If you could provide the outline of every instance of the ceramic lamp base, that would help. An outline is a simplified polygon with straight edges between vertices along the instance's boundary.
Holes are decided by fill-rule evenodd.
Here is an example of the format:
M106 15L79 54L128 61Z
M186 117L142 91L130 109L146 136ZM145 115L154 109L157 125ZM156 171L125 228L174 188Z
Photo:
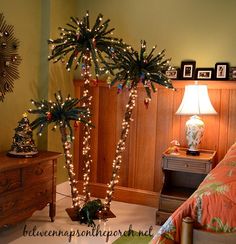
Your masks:
M198 156L200 155L200 151L193 151L189 149L187 149L186 153L187 155Z
M190 155L196 156L200 154L198 147L201 141L204 131L204 123L199 116L193 115L195 116L190 117L190 118L186 123L186 138L188 146L187 154Z

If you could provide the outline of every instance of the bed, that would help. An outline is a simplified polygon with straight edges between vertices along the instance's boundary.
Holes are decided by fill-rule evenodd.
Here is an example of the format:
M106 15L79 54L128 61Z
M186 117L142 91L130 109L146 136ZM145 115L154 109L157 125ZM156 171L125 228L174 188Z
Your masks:
M236 142L228 151L225 156L211 172L206 177L195 192L175 211L161 227L151 241L152 244L168 244L179 243L183 244L198 243L205 243L209 244L212 243L236 243Z

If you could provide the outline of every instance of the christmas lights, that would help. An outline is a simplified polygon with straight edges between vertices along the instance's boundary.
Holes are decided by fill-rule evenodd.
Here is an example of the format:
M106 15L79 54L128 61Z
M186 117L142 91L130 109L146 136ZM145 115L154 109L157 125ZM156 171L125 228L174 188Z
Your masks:
M165 71L172 68L169 64L169 59L163 60L165 53L165 49L161 52L154 56L155 46L147 56L146 49L146 43L144 40L141 44L140 54L134 50L130 47L118 51L114 57L113 55L113 68L118 70L113 80L109 77L107 81L109 85L113 85L117 82L119 82L118 87L118 93L120 93L124 87L128 87L130 91L129 98L124 117L122 124L121 134L120 139L116 147L115 158L113 162L111 179L107 185L108 189L107 188L104 204L104 210L107 211L110 209L110 205L112 200L115 187L119 182L119 174L122 161L122 153L125 149L126 139L129 133L130 124L132 120L132 113L135 106L135 102L137 97L137 88L139 83L143 84L147 94L147 96L144 101L144 103L148 108L148 105L151 100L151 91L155 92L156 89L153 83L157 83L168 88L173 88L171 80L165 76Z
M57 63L60 59L63 63L67 54L69 54L68 62L67 60L66 64L66 68L68 71L72 69L73 64L75 64L74 68L77 69L80 65L83 66L87 64L86 59L90 59L93 64L95 69L96 77L108 70L112 72L106 57L111 58L114 54L116 50L124 47L125 45L122 40L117 38L111 37L114 28L108 30L108 26L110 21L109 19L102 23L103 15L99 14L93 26L90 28L89 14L87 10L86 16L83 17L81 21L78 17L71 17L71 23L68 23L66 28L59 28L60 32L60 37L54 40L49 38L48 42L51 48L51 53L47 58ZM99 67L101 63L103 67Z
M89 15L88 11L82 19L71 17L71 23L67 24L67 28L59 28L61 33L59 38L54 40L50 39L48 42L51 47L51 55L47 58L56 62L60 61L65 62L66 55L70 55L66 63L66 68L69 72L73 66L74 69L81 68L81 75L84 81L84 90L83 92L84 102L82 106L87 108L87 113L90 115L92 97L90 94L90 82L92 75L90 71L93 65L95 70L96 83L98 78L102 73L107 72L114 73L106 60L115 56L115 50L125 47L125 45L121 40L111 37L113 29L108 30L109 19L102 23L102 15L99 14L93 26L90 27ZM90 154L90 148L91 128L86 123L82 128L83 136L82 156L84 168L83 171L83 187L84 203L88 202L90 199L89 183L92 158ZM101 63L103 67L99 67ZM89 123L91 123L90 119Z
M129 100L127 105L126 106L126 110L124 118L122 122L122 127L120 139L117 145L115 154L115 158L112 165L113 171L112 169L112 174L111 179L108 185L108 188L104 203L105 209L104 208L105 212L109 207L110 209L110 203L111 203L115 185L117 185L119 181L119 174L122 161L122 153L125 149L125 143L128 136L130 125L130 123L132 120L131 116L134 108L137 95L137 86L134 87L130 89Z
M15 129L15 133L10 151L8 151L8 155L18 157L32 157L38 154L38 151L34 142L32 129L30 126L30 122L27 116L29 116L25 112L22 119L18 122L18 126Z
M92 160L90 152L91 147L90 145L91 131L91 127L90 127L86 124L82 127L83 133L83 140L82 153L82 157L84 165L83 172L83 190L82 190L84 197L84 203L87 203L90 199L89 183L90 177L90 172L92 161ZM85 99L83 106L87 108L87 112L90 116L91 114L91 110L90 112L92 98L90 90L90 80L89 80L91 76L90 69L91 62L90 53L88 52L83 56L85 64L81 74L83 76L84 80L84 85L83 96ZM87 122L91 123L91 119Z
M80 208L82 204L82 201L79 197L77 186L77 182L75 176L74 169L71 152L73 136L72 127L71 129L70 121L79 121L86 124L88 126L90 126L89 114L87 112L86 107L79 107L77 106L79 102L83 101L83 97L80 101L78 98L72 98L69 96L64 100L62 97L60 90L59 92L55 94L55 102L44 100L39 102L32 100L32 104L37 108L27 110L31 113L39 115L39 117L37 118L30 124L32 129L38 128L38 134L41 135L44 128L50 124L54 123L52 130L56 130L58 126L61 134L61 139L64 152L65 162L65 167L67 170L71 187L72 203L73 207Z

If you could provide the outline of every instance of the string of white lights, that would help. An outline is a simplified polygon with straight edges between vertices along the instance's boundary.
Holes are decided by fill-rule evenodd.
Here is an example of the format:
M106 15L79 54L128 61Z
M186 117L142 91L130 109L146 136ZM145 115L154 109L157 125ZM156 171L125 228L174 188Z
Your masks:
M112 169L112 174L110 182L107 184L108 188L107 192L106 190L106 195L104 203L105 208L104 209L105 211L109 209L110 209L110 204L112 200L115 186L118 184L119 180L119 174L122 161L122 153L125 149L125 143L129 133L130 123L133 119L131 118L133 110L135 106L135 102L137 97L137 88L136 86L130 89L129 100L126 106L126 110L124 118L122 122L122 129L120 139L118 142L116 149L115 155L115 159L113 160Z
M83 137L82 156L84 168L83 169L83 199L84 203L88 202L90 200L90 196L91 194L89 189L90 171L92 162L92 158L90 153L91 149L90 143L91 139L91 126L88 124L91 124L91 118L87 123L83 125L83 131L82 129ZM89 49L87 55L83 55L84 64L83 67L81 74L83 76L84 82L84 88L83 92L84 102L82 106L86 108L88 116L91 117L91 110L90 112L92 96L90 94L90 80L92 75L90 71L91 58L89 54Z

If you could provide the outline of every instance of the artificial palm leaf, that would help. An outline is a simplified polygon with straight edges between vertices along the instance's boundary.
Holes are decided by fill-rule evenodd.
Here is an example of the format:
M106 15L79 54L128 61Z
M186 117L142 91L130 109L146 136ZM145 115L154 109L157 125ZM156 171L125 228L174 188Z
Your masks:
M69 57L66 63L67 70L70 70L74 62L78 65L75 66L76 69L80 64L82 65L85 63L87 58L91 59L94 65L96 76L100 75L104 70L111 70L105 57L110 57L114 55L114 50L122 48L125 46L121 39L111 37L112 32L114 28L108 30L108 26L110 21L109 19L102 23L103 14L99 14L93 26L90 27L89 15L87 11L86 15L82 19L71 17L71 23L67 24L67 28L59 28L60 32L60 37L54 40L51 39L48 41L52 48L51 53L49 60L53 59L55 63L60 60L64 60L69 53ZM103 67L100 67L100 64L103 64Z
M78 107L78 104L83 98L79 100L78 98L72 98L69 96L64 100L62 96L60 91L55 94L55 101L46 101L48 100L36 101L32 100L32 102L36 108L28 111L39 116L31 123L31 128L34 129L38 128L38 134L41 135L42 131L46 127L50 124L54 124L53 129L59 128L61 135L61 139L64 152L65 159L65 163L67 170L71 187L71 191L73 207L80 207L80 199L78 193L77 186L77 182L75 178L74 168L73 166L72 155L70 151L72 146L73 133L72 128L70 124L71 121L79 121L86 124L88 126L90 125L88 121L89 113L88 115L86 107Z
M151 92L156 90L154 84L157 83L168 88L173 88L171 80L166 77L165 71L172 68L169 64L169 59L164 59L165 54L165 50L164 50L155 56L154 55L155 46L148 55L146 52L146 43L144 40L141 44L141 48L139 53L135 51L130 47L123 50L120 49L113 58L113 68L118 70L113 80L108 83L112 85L117 81L121 83L118 86L118 91L122 90L127 85L129 89L129 97L123 121L122 122L122 127L119 141L118 141L115 152L115 157L113 161L113 167L110 181L109 181L104 204L105 208L104 212L111 207L110 206L115 188L119 181L119 176L122 160L122 153L125 149L126 140L129 134L130 124L132 120L132 114L136 103L136 99L138 95L137 88L139 82L144 85L148 98L145 99L145 103L147 106L151 98Z
M46 126L50 124L54 124L53 129L60 127L68 127L70 132L71 138L73 133L71 128L70 121L79 121L83 123L88 124L88 116L87 111L85 107L77 107L78 103L83 99L73 98L69 96L64 100L62 97L60 90L59 92L55 94L55 101L51 101L43 100L39 102L32 100L30 101L35 105L36 109L30 109L29 112L34 114L38 114L40 116L34 120L31 124L32 129L38 128L38 134L41 134L43 130Z
M141 48L139 53L130 47L123 49L119 49L113 57L113 63L109 65L114 69L117 69L117 72L112 80L109 81L110 85L115 85L113 84L119 81L121 85L118 86L118 89L122 89L128 84L129 88L136 87L141 82L144 86L148 97L151 98L151 92L156 90L154 85L155 83L159 84L168 88L173 88L171 80L164 73L171 68L169 63L170 59L165 59L165 50L162 51L155 55L154 54L156 47L154 46L149 54L147 54L146 46L146 42L142 40L141 44Z

